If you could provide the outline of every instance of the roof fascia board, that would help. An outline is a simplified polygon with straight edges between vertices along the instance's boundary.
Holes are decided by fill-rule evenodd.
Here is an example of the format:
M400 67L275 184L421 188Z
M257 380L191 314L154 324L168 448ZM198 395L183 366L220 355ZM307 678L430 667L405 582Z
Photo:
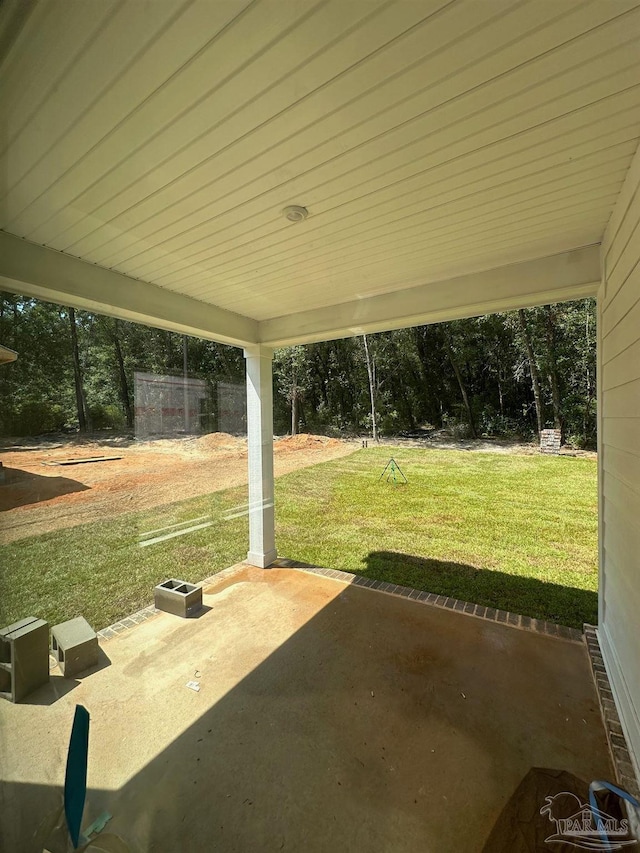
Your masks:
M81 309L89 310L130 321L240 347L257 343L258 327L257 321L223 309L136 279L28 241L5 232L0 232L0 285L2 289Z
M260 342L267 346L276 347L327 340L395 329L595 296L600 283L600 245L596 244L559 254L427 284L386 294L373 296L325 308L305 311L264 321L259 324Z

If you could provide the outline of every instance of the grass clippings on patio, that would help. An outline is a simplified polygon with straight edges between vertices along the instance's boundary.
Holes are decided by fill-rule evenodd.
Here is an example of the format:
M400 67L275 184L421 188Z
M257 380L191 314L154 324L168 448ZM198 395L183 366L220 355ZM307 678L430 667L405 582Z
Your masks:
M278 553L304 562L356 572L367 576L576 627L597 620L597 498L595 461L588 459L390 448L363 449L350 456L289 474L276 480ZM0 624L4 625L28 615L39 616L54 624L82 613L97 630L150 603L153 585L171 575L194 583L246 557L247 519L241 506L246 500L246 489L234 489L136 514L16 541L1 548ZM210 527L140 548L140 534L205 516L213 522ZM392 453L409 480L406 486L378 480Z

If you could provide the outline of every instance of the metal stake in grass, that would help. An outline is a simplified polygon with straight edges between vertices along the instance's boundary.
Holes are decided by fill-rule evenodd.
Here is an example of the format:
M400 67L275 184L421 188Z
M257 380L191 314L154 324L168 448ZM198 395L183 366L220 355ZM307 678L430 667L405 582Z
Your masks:
M408 481L403 472L393 458L391 458L385 467L378 481L379 483L386 475L386 481L389 482L393 479L394 485L398 485L397 478L398 473L401 477L406 485Z

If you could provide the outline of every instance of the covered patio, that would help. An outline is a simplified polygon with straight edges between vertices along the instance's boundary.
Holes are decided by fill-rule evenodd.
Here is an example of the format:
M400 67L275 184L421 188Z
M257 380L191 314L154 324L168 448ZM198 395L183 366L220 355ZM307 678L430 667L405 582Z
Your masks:
M6 121L0 154L0 288L243 348L246 358L249 464L249 562L257 572L210 598L211 612L177 628L162 615L103 646L112 663L51 705L3 707L15 734L28 716L39 729L9 760L11 811L32 826L20 804L52 796L68 731L60 731L74 702L91 704L95 737L107 758L120 748L119 712L139 708L122 767L95 762L91 786L114 801L114 819L135 827L143 845L179 849L187 831L195 843L212 832L221 849L475 849L521 774L535 763L563 766L586 778L611 774L583 646L282 569L259 575L277 560L273 470L272 354L275 348L596 295L599 315L599 641L635 772L640 760L640 287L640 63L640 9L634 0L414 2L271 0L100 2L13 0L0 5L0 109ZM214 673L193 696L182 684L196 667ZM45 774L32 770L42 749L52 754ZM195 785L211 792L193 804Z
M92 712L86 826L106 809L113 817L106 830L125 838L133 850L313 850L480 851L503 806L531 767L563 768L583 779L612 778L612 769L585 646L580 640L551 637L297 569L275 568L268 572L240 565L204 585L205 614L193 621L159 613L101 643L104 657L98 670L72 683L54 672L50 685L33 694L26 704L2 706L5 843L8 849L38 849L60 804L70 720L77 702ZM201 687L197 694L185 685L195 677ZM33 834L28 844L22 833L27 826Z

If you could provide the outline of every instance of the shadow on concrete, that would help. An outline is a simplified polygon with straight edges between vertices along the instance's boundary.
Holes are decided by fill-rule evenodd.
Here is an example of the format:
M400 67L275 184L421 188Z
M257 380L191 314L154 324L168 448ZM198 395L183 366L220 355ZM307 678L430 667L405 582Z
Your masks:
M98 646L98 663L94 666L78 674L79 681L83 681L96 673L105 669L111 665L111 661L100 645Z
M23 699L19 704L29 705L50 706L77 687L83 681L112 665L111 660L99 645L98 656L98 664L80 673L75 677L66 677L61 674L57 667L50 674L50 682Z
M48 683L21 700L20 705L27 705L50 706L77 687L81 682L74 678L66 678L59 674L52 673Z
M0 481L0 512L53 499L68 494L89 490L88 486L66 477L55 477L43 476L18 469L3 466L4 479Z
M185 622L147 646L136 647L136 670L127 686L144 692L156 666L180 668L188 648L214 649L201 675L202 692L188 696L182 680L145 707L138 701L106 691L89 705L96 743L114 725L124 744L158 738L158 752L117 791L94 785L89 791L84 826L105 809L114 816L107 829L128 840L131 850L310 851L342 851L412 853L478 853L506 799L531 766L560 766L585 779L609 777L609 760L588 665L583 647L352 586L337 591L335 583L296 572L291 580L281 570L239 595L220 598L213 611L233 608L235 624L220 640L217 613L197 624L200 641ZM42 852L43 840L31 832L59 808L65 758L53 744L51 755L43 757L52 785L6 782L0 786L6 817L3 849ZM193 720L169 739L156 728L187 701L193 702ZM90 779L114 773L119 757L93 748L90 734ZM255 666L247 662L273 640L272 625L291 622L291 633ZM213 703L207 690L237 666L238 679ZM273 585L273 593L257 604L257 588ZM566 711L589 724L566 726ZM11 845L23 830L24 844Z
M366 568L355 573L382 581L410 587L486 606L582 629L584 623L597 624L598 600L597 592L546 582L533 578L480 568L468 564L439 560L391 551L374 551L365 558Z

